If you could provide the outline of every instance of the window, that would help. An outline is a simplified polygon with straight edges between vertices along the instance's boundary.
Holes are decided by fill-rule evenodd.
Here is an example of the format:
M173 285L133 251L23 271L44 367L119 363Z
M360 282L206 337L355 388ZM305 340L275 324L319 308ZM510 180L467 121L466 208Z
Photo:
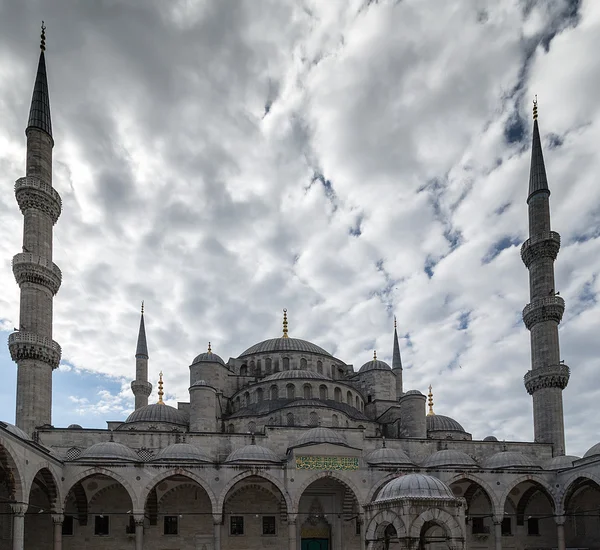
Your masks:
M135 528L136 528L135 524L135 520L133 515L129 515L129 521L127 525L125 530L126 534L135 534Z
M270 358L267 358L265 361L265 366L266 374L271 374L272 368L272 362Z
M323 365L321 361L317 361L317 371L319 374L323 374Z
M307 360L305 358L301 358L300 363L300 367L302 370L306 370L307 368Z
M65 515L64 518L62 525L62 535L65 536L72 536L74 533L74 520L73 516L69 515Z
M248 424L248 431L249 433L254 434L256 431L256 424L254 421L250 421Z
M336 378L336 370L335 365L331 365L331 378L334 379Z
M258 388L256 392L256 401L260 403L261 402L263 401L263 390L262 388Z
M247 376L247 365L242 365L240 368L240 376Z
M355 408L359 410L360 410L360 400L358 396L356 396L355 401Z
M250 363L249 370L251 376L255 376L256 374L256 369L254 360L253 359Z
M528 536L529 535L538 535L540 534L539 525L539 519L537 518L528 518L527 523Z
M248 407L251 403L250 394L249 392L245 392L243 398L244 407Z
M304 393L304 399L312 399L312 388L309 384L305 385L303 389Z
M319 389L320 399L324 400L328 399L328 389L325 385L321 385Z
M309 425L312 426L318 426L319 423L318 414L314 411L310 413L309 418Z
M283 369L284 371L288 371L290 368L290 362L288 357L284 357L286 358L283 358Z
M277 359L275 359L274 364L274 372L279 372L280 370L279 364L279 360Z
M291 413L286 414L287 426L294 426L294 415Z
M235 429L234 424L230 423L228 426L228 433L234 433Z
M489 534L489 529L485 526L483 517L472 517L472 534Z
M352 394L349 390L347 393L347 403L350 405L352 405Z
M260 376L262 372L261 364L261 360L259 358L256 363L256 370L255 374L258 376Z
M335 414L333 414L332 417L332 426L334 427L338 427L339 425L339 420L337 415Z
M94 534L97 536L109 536L109 517L105 515L96 515L95 517Z
M501 527L502 535L504 536L508 536L512 535L512 531L511 518L509 517L505 517L502 521Z
M342 392L340 388L336 387L334 390L334 400L338 402L342 402Z
M360 535L361 533L361 524L357 517L357 519L355 521L355 535Z
M244 520L243 516L230 516L230 534L236 536L244 534Z
M275 516L262 516L262 535L276 535L276 525Z
M276 385L272 385L270 389L271 399L272 400L278 399L278 388Z
M288 384L286 388L287 390L287 398L291 399L295 398L295 386L292 384Z
M178 516L164 516L164 532L163 530L164 535L178 535Z

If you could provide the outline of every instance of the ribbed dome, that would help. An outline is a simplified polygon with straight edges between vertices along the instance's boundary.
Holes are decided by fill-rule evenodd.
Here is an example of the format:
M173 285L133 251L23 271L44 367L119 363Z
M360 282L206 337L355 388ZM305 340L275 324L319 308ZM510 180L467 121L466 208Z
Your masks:
M483 468L496 469L514 468L523 467L529 468L537 466L536 465L533 460L527 456L519 452L509 451L503 451L492 455L483 462Z
M345 438L341 433L325 427L315 427L304 432L296 441L293 446L294 447L326 443L337 445L349 446L348 445Z
M584 458L586 458L597 455L600 455L600 443L598 443L593 446L584 454Z
M108 442L99 442L84 450L79 456L77 460L85 459L104 460L113 460L136 461L140 460L135 452L130 448L120 443L110 441Z
M330 356L332 355L322 348L310 342L304 340L292 338L285 338L281 337L263 341L252 346L243 352L238 358L261 353L283 352L290 351L319 354L320 355Z
M456 431L466 433L463 427L455 420L449 417L435 414L436 415L428 415L426 418L427 427L427 431Z
M83 429L81 425L77 424L70 424L67 429L76 429L78 430Z
M546 470L559 470L567 468L571 468L573 465L573 461L581 459L580 457L568 455L564 456L560 456L554 457L544 462L543 467Z
M494 436L488 436L484 438L483 441L489 441L496 442L499 440Z
M155 403L140 408L131 413L124 423L143 422L161 422L187 426L188 422L187 416L183 412L168 405Z
M213 461L208 456L203 453L201 449L188 443L174 443L159 451L153 461L178 462L200 462L209 463Z
M4 428L5 430L22 439L27 440L31 440L31 438L22 430L16 426L12 424L5 422L0 422L0 426Z
M384 447L377 449L369 454L366 458L366 461L371 465L377 465L384 466L388 465L393 466L405 466L410 467L414 465L408 456L404 451Z
M470 467L477 467L475 460L465 453L457 450L440 450L427 457L423 463L424 467L429 468L453 466Z
M418 390L414 389L413 390L409 390L403 395L416 395L425 396Z
M456 498L450 488L440 480L434 477L422 474L407 474L394 479L385 485L375 500L375 502L380 502L403 498L434 499L443 499L447 500Z
M282 461L274 452L267 448L255 444L251 444L243 447L232 452L225 461L225 463L281 463Z
M369 361L360 367L359 372L364 372L374 370L391 370L390 365L383 361L375 359Z
M281 371L270 375L263 378L262 382L269 381L288 379L311 379L326 380L330 380L329 378L322 374L307 370L292 370L288 371Z
M214 353L210 352L206 352L200 354L193 359L192 365L195 364L204 362L209 363L218 363L222 365L226 365L225 364L224 360L218 355Z

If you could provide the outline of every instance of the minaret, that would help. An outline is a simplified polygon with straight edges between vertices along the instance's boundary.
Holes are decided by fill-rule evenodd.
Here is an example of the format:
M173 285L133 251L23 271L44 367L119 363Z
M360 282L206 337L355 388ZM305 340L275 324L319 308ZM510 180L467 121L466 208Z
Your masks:
M569 380L569 369L560 359L558 327L564 311L564 301L556 291L554 276L554 263L560 247L560 235L551 230L549 202L550 195L546 175L537 118L537 96L533 108L533 132L529 190L527 201L529 214L529 238L521 247L521 257L529 271L530 287L530 303L523 309L523 322L530 332L532 369L523 377L527 392L533 396L534 434L536 442L552 443L554 456L565 455L565 446L562 392Z
M396 399L400 399L403 394L403 371L399 346L397 330L397 323L395 315L394 318L394 337L393 348L392 371L396 378Z
M60 196L52 186L52 156L53 142L45 59L45 27L42 22L41 49L26 133L27 142L26 165L26 176L17 180L15 184L16 199L24 218L24 230L22 252L13 257L12 265L15 278L20 288L20 314L19 329L9 336L9 348L12 358L17 364L16 425L30 435L39 426L51 423L52 388L52 372L60 364L61 348L52 338L53 297L58 292L62 277L60 269L52 262L53 246L53 227L60 216L62 205Z
M152 390L152 384L148 382L148 359L149 359L145 329L144 318L144 304L142 301L140 323L136 351L135 357L136 359L136 378L131 384L131 388L135 398L135 410L148 405L148 398Z

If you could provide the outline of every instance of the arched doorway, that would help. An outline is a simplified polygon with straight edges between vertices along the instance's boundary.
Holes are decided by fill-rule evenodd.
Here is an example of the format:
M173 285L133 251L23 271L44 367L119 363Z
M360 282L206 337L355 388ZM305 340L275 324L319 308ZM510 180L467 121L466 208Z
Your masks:
M22 480L13 457L8 448L0 443L0 548L10 548L12 543L12 533L13 525L12 510L9 503L11 501L22 501Z
M485 545L494 540L494 525L493 521L494 517L495 509L490 492L483 486L483 482L479 482L474 479L466 477L462 477L450 483L450 487L455 496L464 498L466 502L466 528L467 543L469 547L475 546ZM430 536L434 538L437 536L435 528Z
M445 526L433 521L429 521L424 523L421 529L419 543L419 550L449 550L450 533L446 530Z
M586 477L578 477L571 482L566 491L563 501L565 520L564 526L566 546L570 547L589 548L600 547L600 530L598 526L599 521L598 516L600 509L600 486L597 482Z
M57 489L56 483L52 474L47 468L42 468L36 475L33 480L30 491L28 500L29 504L25 517L25 547L43 550L52 550L53 546L53 526L52 513L56 511Z

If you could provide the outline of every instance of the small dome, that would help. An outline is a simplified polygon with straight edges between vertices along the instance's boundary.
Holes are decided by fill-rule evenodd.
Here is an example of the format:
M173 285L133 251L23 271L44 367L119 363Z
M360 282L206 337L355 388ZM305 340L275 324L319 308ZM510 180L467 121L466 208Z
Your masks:
M405 395L419 395L424 397L424 395L418 390L414 389L412 390L408 390L408 391L403 394Z
M261 380L262 382L279 380L290 379L309 379L330 380L329 378L322 374L307 370L292 370L288 371L281 371L267 376Z
M83 429L81 425L77 424L70 424L67 429L74 429L78 430Z
M424 498L453 500L456 498L450 488L440 480L432 476L417 473L413 474L402 475L392 480L385 485L375 500L375 502L379 502L405 498Z
M267 448L255 444L251 444L243 447L232 452L225 461L225 463L281 463L282 461L274 452Z
M193 359L192 365L199 363L218 363L222 365L226 365L225 364L224 360L218 355L214 353L210 352L206 352L200 354Z
M265 353L283 352L290 351L316 354L331 357L331 354L322 348L308 341L294 338L285 338L281 337L263 341L252 346L244 351L239 357L240 358L251 355Z
M293 446L294 447L305 446L326 443L337 445L348 446L346 439L340 432L324 427L315 427L304 432L296 441Z
M117 442L110 441L108 442L99 442L84 450L79 456L77 460L85 459L104 460L138 461L140 459L135 452L130 448Z
M573 467L573 461L581 459L580 457L568 455L564 456L560 456L554 457L548 460L543 463L543 468L546 470L559 470Z
M426 418L427 427L427 431L454 431L466 433L463 427L455 420L447 416L434 414L435 415L428 415Z
M429 468L453 466L470 467L477 467L475 460L465 453L457 450L440 450L427 457L423 463L424 467Z
M593 456L600 455L600 443L598 443L593 446L584 454L584 458L588 458Z
M131 413L124 423L143 422L161 422L187 426L188 422L187 416L181 411L168 405L155 403L140 408Z
M489 441L496 442L499 440L494 436L491 435L484 438L483 441Z
M377 359L373 359L362 365L358 372L365 372L373 370L391 370L390 365L383 361Z
M537 466L531 458L519 452L507 451L503 451L494 454L487 458L483 463L483 468L496 469L517 468L522 467L529 468Z
M4 428L5 430L22 439L27 440L31 440L31 438L22 430L16 426L12 424L6 422L0 421L0 426Z
M203 453L201 449L188 443L174 443L159 451L153 461L178 462L200 462L209 463L213 461Z
M408 456L404 451L385 447L377 449L369 454L366 458L366 460L370 465L391 466L403 466L412 467L414 465Z

